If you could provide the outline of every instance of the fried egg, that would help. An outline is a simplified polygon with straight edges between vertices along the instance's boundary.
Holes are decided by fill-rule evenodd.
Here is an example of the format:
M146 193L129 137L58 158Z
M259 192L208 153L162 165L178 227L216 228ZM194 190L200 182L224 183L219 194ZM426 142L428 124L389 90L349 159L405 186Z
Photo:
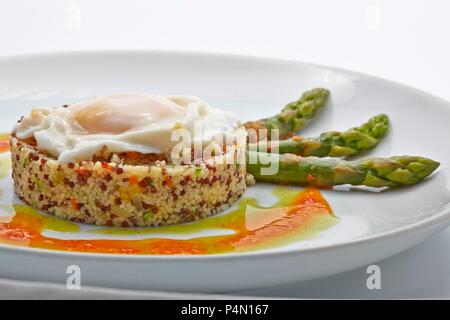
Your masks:
M142 153L162 153L167 152L179 142L173 139L172 133L177 129L183 129L191 134L193 144L199 142L203 145L209 144L220 136L225 141L232 141L232 136L240 124L236 117L228 112L213 108L205 101L195 96L168 96L133 93L127 93L98 97L78 103L54 108L43 108L33 109L30 115L24 117L21 122L16 125L14 132L19 139L34 137L37 143L37 147L64 162L88 160L97 152L106 146L110 152L125 152L134 151ZM195 128L201 128L201 134L194 133Z

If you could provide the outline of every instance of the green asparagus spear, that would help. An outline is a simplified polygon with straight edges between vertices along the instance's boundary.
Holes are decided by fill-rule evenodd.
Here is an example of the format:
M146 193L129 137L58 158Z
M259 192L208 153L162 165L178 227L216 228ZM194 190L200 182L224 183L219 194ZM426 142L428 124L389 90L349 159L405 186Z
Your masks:
M301 185L313 183L320 187L346 184L355 185L360 185L372 187L395 187L405 185L412 185L421 181L432 173L439 166L438 162L423 157L415 156L401 156L386 158L370 158L353 161L349 161L338 159L327 159L312 157L302 157L291 154L265 154L254 152L248 152L247 171L254 176L257 181L261 181ZM278 170L275 174L265 175L261 172L261 168L267 168L275 164L279 166ZM265 156L269 156L272 162L268 164L262 160Z
M286 153L290 153L302 156L329 157L343 157L352 156L375 147L388 130L389 122L388 115L381 114L374 117L359 127L352 128L344 132L332 131L322 133L318 138L308 138L294 137L288 140L274 141L271 142L271 149L278 147L278 153L282 154ZM258 143L258 150L263 151L269 150L267 141L262 141ZM256 150L254 145L250 145L250 150Z
M302 95L299 99L288 104L284 107L280 113L272 117L255 121L250 121L243 124L248 129L253 129L257 130L262 129L268 129L269 133L271 129L278 129L280 139L287 138L305 126L318 112L325 104L329 95L329 91L326 89L320 88L316 88L302 94Z

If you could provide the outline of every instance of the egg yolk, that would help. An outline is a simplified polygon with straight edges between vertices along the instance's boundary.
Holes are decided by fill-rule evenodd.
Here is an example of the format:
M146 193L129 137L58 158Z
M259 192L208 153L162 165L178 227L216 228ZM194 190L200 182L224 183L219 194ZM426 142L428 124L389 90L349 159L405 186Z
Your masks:
M113 134L119 134L140 126L144 124L147 126L169 119L175 118L183 113L184 108L171 101L166 99L138 94L117 94L106 97L102 97L78 104L71 105L67 108L73 115L77 123L90 134L94 133Z

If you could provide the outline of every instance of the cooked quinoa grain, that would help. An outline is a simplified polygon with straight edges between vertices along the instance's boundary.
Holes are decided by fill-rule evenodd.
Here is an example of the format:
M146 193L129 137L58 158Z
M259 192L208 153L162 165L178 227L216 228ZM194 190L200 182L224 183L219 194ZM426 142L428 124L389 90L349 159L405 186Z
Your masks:
M11 134L10 142L15 193L25 202L52 215L74 221L91 224L124 227L165 225L197 220L221 211L228 207L238 199L245 190L247 177L245 166L236 164L217 164L210 160L197 165L188 165L172 166L158 160L152 164L126 164L119 162L96 161L83 161L79 163L61 163L56 159L38 151L33 143L21 141Z

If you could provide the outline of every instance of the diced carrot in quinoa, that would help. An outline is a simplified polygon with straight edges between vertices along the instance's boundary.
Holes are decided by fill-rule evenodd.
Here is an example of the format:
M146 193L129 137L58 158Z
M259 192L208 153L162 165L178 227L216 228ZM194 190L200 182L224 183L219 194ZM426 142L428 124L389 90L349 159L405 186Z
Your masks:
M129 180L130 184L138 184L138 180L137 176L133 175L129 177Z
M71 206L74 211L78 211L79 210L79 206L75 199L71 199Z
M165 179L166 183L169 188L173 188L174 186L173 180L171 176L166 176Z
M101 164L102 168L106 169L107 170L112 170L112 167L106 162L102 162Z

